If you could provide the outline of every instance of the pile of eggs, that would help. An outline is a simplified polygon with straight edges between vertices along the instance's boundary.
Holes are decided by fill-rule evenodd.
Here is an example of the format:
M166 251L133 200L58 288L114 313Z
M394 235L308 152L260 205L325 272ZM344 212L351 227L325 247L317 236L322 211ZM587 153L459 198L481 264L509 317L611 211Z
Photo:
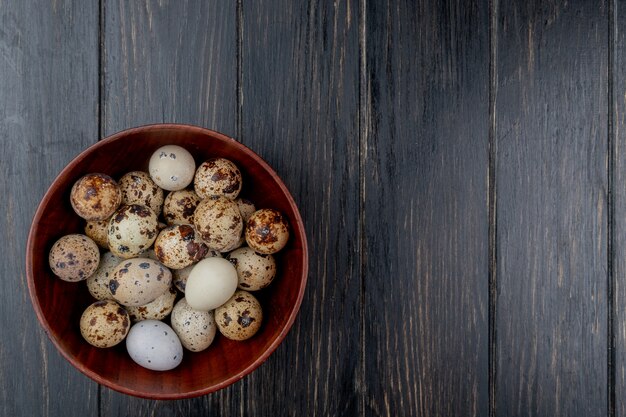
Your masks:
M271 208L257 210L253 203L238 197L244 182L239 168L227 158L211 158L196 168L194 157L185 149L175 145L166 145L155 151L149 161L149 172L135 171L127 173L117 181L105 174L93 173L83 176L73 185L70 196L71 205L77 215L86 220L85 234L69 234L56 241L48 254L51 271L60 279L71 282L85 281L90 293L97 301L86 308L80 320L80 332L88 343L99 348L110 348L125 340L128 353L137 364L149 369L162 371L173 369L181 363L184 349L193 352L205 350L212 344L218 331L228 339L242 341L250 338L258 331L263 320L262 306L252 293L270 285L277 272L274 254L284 248L289 238L289 226L285 215Z

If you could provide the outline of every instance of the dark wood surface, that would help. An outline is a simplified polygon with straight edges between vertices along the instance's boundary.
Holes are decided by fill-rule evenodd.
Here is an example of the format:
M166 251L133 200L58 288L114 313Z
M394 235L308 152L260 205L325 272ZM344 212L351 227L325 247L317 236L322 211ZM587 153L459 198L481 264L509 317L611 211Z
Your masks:
M74 0L45 2L0 0L0 229L5 242L0 271L0 416L240 415L602 416L626 416L623 392L626 382L626 284L626 197L624 65L626 3L615 1L436 1L310 0L168 1ZM27 293L24 260L26 237L36 206L54 177L79 152L102 137L132 126L157 122L192 123L236 137L268 161L284 180L300 207L309 239L310 275L300 314L283 344L258 370L225 390L192 400L156 401L133 398L97 385L63 360L39 327Z

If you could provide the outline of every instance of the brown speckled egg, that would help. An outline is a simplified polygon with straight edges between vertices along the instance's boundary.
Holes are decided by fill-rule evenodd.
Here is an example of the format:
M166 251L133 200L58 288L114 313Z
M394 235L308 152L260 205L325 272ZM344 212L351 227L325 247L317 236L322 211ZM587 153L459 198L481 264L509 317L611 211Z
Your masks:
M92 173L81 177L73 186L71 190L70 199L71 204L75 212L81 217L89 221L96 220L104 220L109 218L121 204L122 196L121 191L117 183L108 175L97 173Z
M114 299L124 306L143 306L153 301L169 289L172 281L171 271L157 261L146 258L135 258L122 261L113 271L111 279L109 282L109 288Z
M143 306L130 306L126 308L132 321L134 322L146 320L161 320L168 316L173 308L177 293L176 289L171 286L168 290L151 302Z
M241 198L237 198L236 201L244 222L247 222L248 220L251 216L256 210L255 205L250 201L246 199Z
M247 246L236 250L225 257L235 266L238 276L238 288L249 291L256 291L264 288L268 286L276 276L276 263L272 255L259 254Z
M122 341L126 336L130 328L130 323L129 316L125 309L113 300L105 300L95 302L86 309L82 315L80 321L80 330L83 337L87 342L96 347L101 348L108 348L116 345Z
M222 158L211 158L200 165L195 173L194 182L194 189L198 196L203 199L213 195L221 195L234 200L242 189L242 176L240 171L236 165L228 159Z
M163 216L168 225L181 224L193 224L193 215L196 208L201 200L194 191L188 190L182 190L169 193L165 199L163 210Z
M261 325L263 317L261 305L255 297L246 291L238 290L234 294L225 304L215 309L215 320L220 333L229 339L239 341L248 339L254 335L259 329Z
M193 180L195 171L195 162L192 155L185 149L176 145L166 145L156 150L151 157L149 163L149 173L154 182L160 187L165 190L172 191L181 190L188 186Z
M193 352L199 352L204 350L210 346L214 339L216 334L216 326L213 311L202 311L191 308L184 297L176 305L172 311L171 320L172 328L177 334L183 346L187 349Z
M274 209L262 209L255 212L249 219L246 225L245 232L245 236L248 246L260 253L267 254L273 254L279 251L286 245L289 238L289 226L286 216Z
M158 222L156 214L146 206L133 204L131 205L124 205L119 208L112 217L109 223L108 237L109 247L114 254L125 259L136 257L151 246L156 238L158 233Z
M176 269L181 269L199 261L204 258L209 251L208 247L200 238L192 225L174 225L167 228L160 232L154 244L154 249L159 261L169 268Z
M49 253L49 264L54 274L63 280L71 282L77 282L86 279L94 273L98 267L100 256L99 250L95 242L85 235L79 234L70 234L62 237L54 243Z
M194 222L196 229L200 234L202 238L210 249L221 251L231 247L238 241L241 235L243 227L243 221L237 205L234 201L223 196L212 196L203 200L198 206L194 214Z
M181 269L172 269L173 278L173 282L177 289L183 293L185 293L186 283L190 273L193 268L196 265L194 264ZM218 251L209 250L204 258L217 257L223 257Z
M85 226L85 234L90 238L100 247L106 250L110 249L109 248L108 243L108 225L110 219L98 221L88 221Z
M110 252L106 252L100 256L100 262L98 268L93 275L90 276L86 281L88 289L91 295L98 300L104 300L112 298L109 288L109 282L113 271L123 259L116 256Z
M164 200L164 194L162 189L156 185L147 172L138 171L134 171L126 174L119 180L119 184L122 194L122 204L139 204L149 207L158 216L161 212Z

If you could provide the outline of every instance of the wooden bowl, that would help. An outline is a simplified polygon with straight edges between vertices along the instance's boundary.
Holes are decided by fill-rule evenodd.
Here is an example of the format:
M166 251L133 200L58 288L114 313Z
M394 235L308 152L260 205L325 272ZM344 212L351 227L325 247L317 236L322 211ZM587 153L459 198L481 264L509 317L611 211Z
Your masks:
M295 202L286 187L272 168L250 149L222 134L195 126L165 124L134 128L113 135L93 145L76 157L56 178L43 198L34 217L28 239L26 257L27 280L32 302L38 318L54 345L69 362L92 379L117 391L136 396L155 399L178 399L203 395L223 388L244 377L264 362L283 340L293 323L299 309L307 280L308 262L307 245L303 224ZM236 163L242 172L245 184L240 195L253 201L257 208L274 208L286 214L291 224L291 236L286 248L276 255L278 274L270 286L255 294L264 308L264 321L258 333L247 341L237 342L229 340L218 333L214 342L207 350L197 353L185 351L182 363L174 370L163 372L150 371L139 366L130 359L123 342L110 349L99 349L90 345L82 338L79 327L79 320L85 308L95 301L90 295L84 282L72 283L63 281L52 274L48 264L48 254L56 239L71 233L84 233L84 221L72 211L69 196L73 183L83 175L92 172L106 173L117 180L126 172L134 170L147 170L149 158L155 149L167 144L180 145L190 151L198 164L211 157L225 157Z

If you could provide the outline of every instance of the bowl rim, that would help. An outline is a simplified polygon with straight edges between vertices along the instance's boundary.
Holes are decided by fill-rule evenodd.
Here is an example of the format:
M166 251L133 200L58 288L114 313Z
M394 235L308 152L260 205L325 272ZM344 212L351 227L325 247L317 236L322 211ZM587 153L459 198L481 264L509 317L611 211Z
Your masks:
M26 276L31 303L34 309L39 322L46 334L57 350L68 362L82 373L98 383L119 392L137 397L149 399L168 400L191 398L212 393L222 389L240 380L251 373L269 358L282 342L292 327L299 312L308 279L308 248L306 232L298 207L291 194L282 180L270 165L261 157L245 145L231 137L214 130L194 125L173 123L156 123L143 125L122 130L106 137L87 147L77 155L61 170L48 187L38 206L32 219L26 246ZM106 379L76 362L74 358L61 348L59 341L52 335L47 321L37 300L34 281L32 260L34 249L34 241L39 222L42 217L44 209L48 205L51 198L51 187L79 163L87 153L93 152L106 145L138 132L147 132L160 130L182 130L188 133L214 137L232 143L243 152L257 161L266 170L279 186L290 204L294 208L295 224L291 226L298 229L302 237L302 252L303 256L302 275L295 304L284 327L278 335L258 358L244 369L217 384L201 389L177 393L153 393L129 388Z

